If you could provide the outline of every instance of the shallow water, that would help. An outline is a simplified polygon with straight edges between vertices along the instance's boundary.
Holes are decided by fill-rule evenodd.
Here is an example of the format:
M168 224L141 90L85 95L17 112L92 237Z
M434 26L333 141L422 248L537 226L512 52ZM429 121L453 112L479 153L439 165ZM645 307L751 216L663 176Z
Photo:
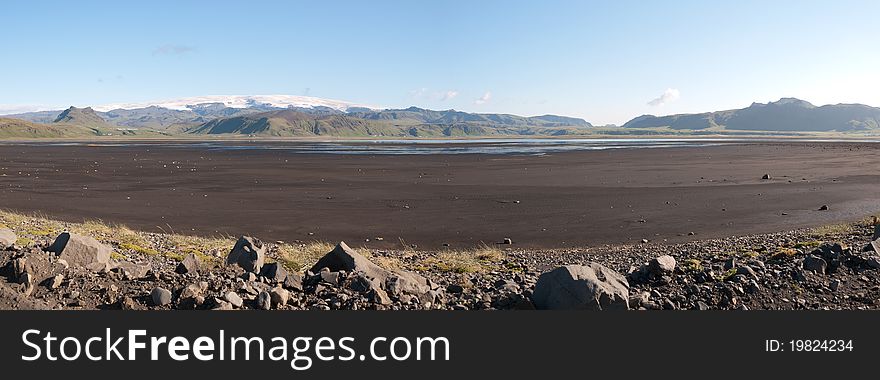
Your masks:
M339 140L239 140L213 141L98 141L2 142L0 145L45 146L135 147L198 148L215 151L234 150L252 150L283 151L287 153L361 155L419 155L442 154L498 154L539 155L562 152L617 149L674 148L701 147L753 143L786 142L821 143L846 142L876 143L880 140L812 139L740 139L722 138L688 139L659 138L653 139L550 139L533 138L527 139L435 139L365 140L361 139Z

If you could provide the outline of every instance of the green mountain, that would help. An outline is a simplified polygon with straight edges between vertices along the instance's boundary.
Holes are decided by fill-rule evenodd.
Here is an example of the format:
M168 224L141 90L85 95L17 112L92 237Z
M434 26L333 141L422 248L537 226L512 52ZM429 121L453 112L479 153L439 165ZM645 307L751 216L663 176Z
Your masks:
M237 134L275 136L327 136L360 137L372 136L383 137L430 137L524 135L549 136L553 135L582 134L590 124L580 119L545 116L530 118L511 115L483 114L473 114L455 111L433 111L412 107L404 110L358 111L344 114L329 112L314 112L308 113L292 109L265 112L215 119L185 132L196 134Z
M43 124L30 122L18 119L6 118L0 117L0 138L61 138L80 137L97 136L96 132L92 129L86 127L62 124Z
M108 128L112 126L95 112L92 108L88 107L84 108L70 107L62 112L53 120L52 124L62 124L80 126L92 128Z
M405 109L395 109L374 111L370 110L364 111L348 112L349 116L370 120L391 120L404 123L423 124L454 125L466 124L472 126L483 126L538 127L591 127L591 124L581 119L549 115L533 117L527 117L505 114L486 114L468 113L454 110L436 111L413 107Z
M691 130L695 131L708 130L768 131L791 132L851 132L868 131L880 129L880 108L857 104L844 104L817 106L803 100L792 98L783 98L778 101L765 104L755 103L748 107L741 109L693 114L683 114L664 116L643 115L632 120L623 125L624 128L648 129L653 128L669 128L675 130Z

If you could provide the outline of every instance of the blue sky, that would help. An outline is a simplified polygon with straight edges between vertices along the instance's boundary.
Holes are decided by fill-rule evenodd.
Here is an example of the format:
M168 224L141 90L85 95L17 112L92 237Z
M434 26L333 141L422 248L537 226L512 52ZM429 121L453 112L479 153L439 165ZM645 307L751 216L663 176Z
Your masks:
M7 1L0 3L4 31L0 35L0 110L149 101L191 96L276 94L307 95L386 107L422 106L427 108L534 115L549 113L582 117L596 124L621 123L641 114L664 114L736 108L792 96L820 104L851 102L880 106L880 31L876 26L879 1L430 1L255 1L83 2Z

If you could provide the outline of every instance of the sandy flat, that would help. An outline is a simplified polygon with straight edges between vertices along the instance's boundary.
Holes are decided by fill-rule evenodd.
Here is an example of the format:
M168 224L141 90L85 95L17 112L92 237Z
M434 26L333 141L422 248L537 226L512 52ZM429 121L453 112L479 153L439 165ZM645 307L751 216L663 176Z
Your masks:
M0 145L0 208L45 214L67 220L99 219L148 230L207 235L251 234L267 240L342 240L371 247L399 246L401 241L432 249L446 243L454 247L497 242L508 236L517 246L551 248L666 239L674 241L776 231L852 220L880 211L880 152L877 145L862 143L821 143L794 142L705 147L633 149L555 153L542 156L469 154L447 155L334 155L265 150L207 150L197 145L175 148L161 145L81 146ZM765 172L773 177L769 180L760 179ZM830 211L817 210L827 204Z

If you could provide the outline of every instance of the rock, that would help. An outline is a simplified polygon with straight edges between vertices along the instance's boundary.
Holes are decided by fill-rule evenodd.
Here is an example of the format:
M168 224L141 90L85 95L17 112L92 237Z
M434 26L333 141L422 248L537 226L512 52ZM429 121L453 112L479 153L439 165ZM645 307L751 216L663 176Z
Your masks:
M99 269L102 266L109 264L112 248L99 242L93 238L86 236L64 232L59 235L51 246L46 250L62 257L71 265L83 267L93 270Z
M825 211L829 210L829 206L825 205L823 205L817 210L821 211Z
M190 284L185 287L181 290L179 298L182 299L195 299L198 297L202 296L208 287L208 282L203 282L198 284Z
M758 277L756 273L750 266L745 265L737 268L736 274L749 276L750 277L754 279L757 279Z
M198 273L201 268L202 264L200 259L193 253L188 253L184 258L178 265L175 271L180 274L194 273Z
M151 293L152 303L157 306L163 306L171 303L172 295L171 291L160 287L155 287Z
M0 250L4 250L8 249L14 245L17 241L17 237L15 233L10 229L6 228L2 228L0 231Z
M509 245L513 244L512 239L510 238L504 238L500 244Z
M804 270L812 271L821 274L826 274L827 262L820 257L810 255L804 259L803 266Z
M241 236L227 257L227 264L236 264L248 272L259 273L263 265L267 248L260 240L246 236Z
M137 302L135 301L130 297L127 296L122 298L118 301L119 308L123 310L135 310L138 306Z
M838 290L841 283L840 280L834 279L829 283L829 287L832 291L836 291Z
M22 291L25 297L30 296L34 289L34 281L35 283L34 277L31 273L25 272L20 276L19 282L22 286Z
M770 180L771 178L770 174L764 174L761 179L764 180Z
M872 240L874 241L878 241L876 240L880 239L880 224L875 223L874 226L874 231L872 236Z
M668 255L664 255L653 259L649 262L648 268L650 272L655 275L660 276L671 273L675 270L676 266L676 260L672 256Z
M237 293L233 292L229 291L231 292L226 293L224 297L225 301L226 301L233 306L237 308L241 308L243 304L243 300L242 299Z
M341 272L332 271L326 270L322 270L320 273L321 280L327 283L331 284L335 286L339 285L340 282L340 278L342 278Z
M703 311L711 309L710 308L708 304L701 300L699 301L697 301L697 310Z
M461 285L456 284L452 284L447 286L447 292L452 293L462 293L464 289L463 288Z
M21 282L22 276L27 272L28 268L27 263L27 259L22 257L18 257L12 261L13 279L16 281Z
M865 262L865 266L866 264L869 268L876 269L880 269L880 257L876 256L872 256L868 258L867 258Z
M650 300L650 292L641 292L635 295L631 295L629 301L629 306L633 308L637 308L648 303Z
M62 285L64 278L63 274L59 274L49 278L46 283L48 288L51 289L56 289Z
M367 293L367 298L372 302L377 304L386 305L391 305L392 301L384 290L380 289L373 289L371 292Z
M365 277L377 280L390 295L398 297L404 293L417 296L420 300L430 302L432 297L427 294L432 288L425 278L412 272L398 271L393 272L380 267L367 259L349 247L342 241L332 251L323 257L309 270L313 273L321 273L322 268L327 268L331 272L345 271L350 273L361 272Z
M285 279L283 284L284 288L294 290L301 292L304 290L303 285L302 276L297 273L288 273Z
M575 309L598 310L628 309L629 286L625 278L618 273L598 263L590 263L586 265L567 265L542 274L538 279L532 298L537 309Z
M271 283L281 283L285 281L288 275L287 270L280 263L274 262L276 263L271 263L265 264L261 270L260 275L264 277Z
M128 262L120 262L115 265L115 269L117 269L125 278L130 279L139 279L146 278L151 270L151 266L147 264L139 264Z
M432 289L426 278L414 273L402 272L395 272L385 278L385 290L391 295L398 297L404 294L413 295L417 297L423 302L433 302L433 297L428 294Z
M290 297L290 293L285 289L281 287L275 287L269 292L270 298L272 305L277 309L286 306L288 302Z
M333 250L321 258L309 271L313 273L320 273L323 268L327 268L332 272L336 272L342 270L349 272L362 272L369 278L383 279L389 275L388 271L376 265L352 249L343 242L340 242Z
M266 291L263 291L258 294L256 302L257 308L263 310L270 310L272 305L270 293Z
M214 310L223 311L233 310L233 305L232 305L228 302L220 300L217 300L216 305L210 310Z
M363 272L356 272L349 280L347 284L348 288L360 293L367 293L373 289L381 289L381 283L376 279L367 277Z
M880 254L880 239L874 239L868 246L869 250L873 250L875 253Z

